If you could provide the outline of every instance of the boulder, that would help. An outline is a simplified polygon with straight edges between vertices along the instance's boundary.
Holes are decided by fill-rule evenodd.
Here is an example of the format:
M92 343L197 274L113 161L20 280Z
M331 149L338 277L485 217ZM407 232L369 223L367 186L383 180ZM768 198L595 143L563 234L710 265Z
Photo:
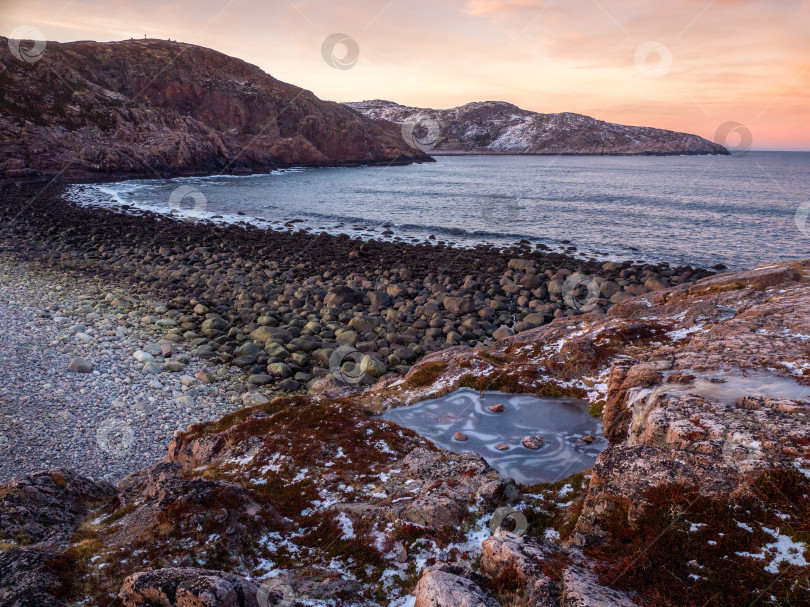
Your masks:
M249 391L242 394L241 398L243 405L249 407L262 405L270 402L269 399L259 392L255 391Z
M284 328L279 327L261 326L250 333L251 339L266 343L273 341L286 343L290 342L293 338L292 334Z
M349 321L349 327L359 333L363 333L374 330L379 324L379 322L372 318L363 316L356 316Z
M363 302L363 294L360 292L346 286L337 286L330 290L324 299L324 306L341 306L345 304L354 305L359 304Z
M400 518L413 523L437 530L447 527L458 527L464 516L465 508L458 502L449 497L438 495L424 495L410 502L400 513Z
M381 377L387 370L386 364L375 357L367 354L362 359L360 363L360 369L361 373L366 373L375 378Z
M414 592L415 600L414 607L499 607L498 601L487 591L481 588L477 582L474 574L460 567L442 563L427 568L423 573Z
M515 535L509 532L499 531L497 535L488 538L482 542L481 565L482 570L488 577L497 578L505 571L511 571L522 584L530 584L544 576L540 562L559 552L559 548L554 545L535 538Z
M581 567L570 567L563 572L563 599L562 607L635 607L636 605L627 594L604 586L599 583L595 574Z
M529 260L525 259L514 258L509 260L508 264L508 268L514 270L521 272L524 272L528 270L534 270L535 266L535 261L530 259Z
M93 367L92 363L83 358L79 357L75 357L70 360L68 367L69 372L85 373L89 373L93 371Z
M259 607L257 596L259 584L236 575L219 571L195 568L163 568L134 574L126 578L118 594L124 607L143 607L147 606L174 607Z
M201 332L208 337L214 337L220 334L229 328L230 326L228 322L219 316L214 316L207 319L201 324Z
M293 373L289 366L284 363L270 363L267 367L267 374L273 378L284 379L292 377Z
M493 339L498 340L504 339L512 336L515 332L510 327L502 326L494 331L492 334Z
M468 314L475 311L474 303L470 297L446 297L443 302L444 308L450 313L458 315Z

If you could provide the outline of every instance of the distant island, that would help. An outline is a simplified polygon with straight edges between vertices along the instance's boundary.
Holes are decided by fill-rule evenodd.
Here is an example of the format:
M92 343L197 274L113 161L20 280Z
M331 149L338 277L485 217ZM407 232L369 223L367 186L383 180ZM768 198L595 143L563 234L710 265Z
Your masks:
M345 103L368 117L395 122L405 126L403 131L410 143L433 154L532 154L633 155L681 155L730 154L726 148L696 135L654 128L620 125L569 112L544 114L522 109L512 104L500 101L475 102L451 109L434 109L404 106L384 99Z

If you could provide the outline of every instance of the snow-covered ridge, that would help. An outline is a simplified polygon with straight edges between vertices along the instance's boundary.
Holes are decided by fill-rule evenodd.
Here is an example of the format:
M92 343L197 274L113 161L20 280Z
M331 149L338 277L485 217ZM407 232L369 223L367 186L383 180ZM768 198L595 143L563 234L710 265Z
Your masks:
M552 154L728 154L726 148L696 135L648 127L630 126L606 122L583 115L569 112L545 114L524 110L510 103L499 101L474 102L450 109L418 108L378 99L344 104L371 118L386 120L400 124L414 124L417 132L419 147L437 153Z

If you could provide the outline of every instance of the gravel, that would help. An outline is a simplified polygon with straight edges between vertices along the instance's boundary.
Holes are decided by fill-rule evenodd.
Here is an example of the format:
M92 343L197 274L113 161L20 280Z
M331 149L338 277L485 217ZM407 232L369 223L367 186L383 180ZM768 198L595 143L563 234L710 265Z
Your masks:
M45 271L30 263L0 253L0 316L4 321L0 337L0 483L45 468L60 466L71 468L98 479L113 481L162 459L175 430L183 430L191 423L218 418L237 407L241 400L235 375L221 367L202 376L217 380L206 384L193 377L203 368L203 362L189 359L182 346L175 343L168 367L179 371L165 371L161 347L167 324L144 317L159 315L160 303L130 294L120 287L78 275ZM110 304L118 296L118 303L135 303L118 308Z

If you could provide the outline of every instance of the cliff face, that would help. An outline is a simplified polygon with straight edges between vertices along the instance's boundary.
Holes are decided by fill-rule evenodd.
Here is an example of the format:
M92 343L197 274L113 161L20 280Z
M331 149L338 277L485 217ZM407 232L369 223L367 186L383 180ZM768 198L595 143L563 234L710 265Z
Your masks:
M729 154L726 148L695 135L653 128L629 126L610 123L573 113L542 114L521 109L509 103L493 101L471 103L455 108L440 110L404 106L388 101L374 100L345 104L371 117L416 126L413 130L417 144L423 149L435 152L460 153L527 154L640 154L663 155L688 154Z
M49 42L41 60L30 64L11 56L6 37L0 39L0 176L15 177L55 174L76 178L105 174L130 173L157 175L267 169L287 165L327 165L424 161L430 158L405 144L398 126L367 118L343 105L320 100L309 91L279 81L253 65L212 50L188 44L154 40L133 40L107 43L87 42L61 43Z

